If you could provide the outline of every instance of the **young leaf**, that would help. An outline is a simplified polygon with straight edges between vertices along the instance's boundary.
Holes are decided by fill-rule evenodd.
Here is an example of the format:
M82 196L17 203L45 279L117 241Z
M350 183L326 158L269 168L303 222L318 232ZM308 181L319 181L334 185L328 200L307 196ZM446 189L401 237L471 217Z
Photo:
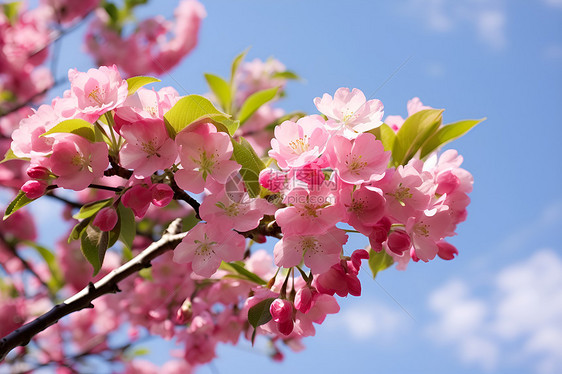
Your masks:
M3 11L3 12L7 19L11 24L13 24L17 21L18 13L19 13L20 1L13 1L15 2L10 2L3 4L2 3Z
M29 199L25 194L23 191L19 191L19 192L6 209L3 219L4 220L8 219L7 218L18 210L36 199Z
M379 252L376 252L371 249L369 251L369 258L368 263L371 270L373 274L373 278L375 278L378 272L386 269L391 266L394 262L393 258L389 255L383 250Z
M78 240L81 236L84 231L88 226L93 219L94 217L92 216L81 221L74 226L70 234L68 239L68 243L69 243L74 240Z
M423 158L440 147L464 135L475 126L487 118L483 118L478 120L465 120L445 125L438 130L424 145L421 151L420 158Z
M200 123L210 122L214 123L219 131L224 131L232 135L237 127L236 121L231 120L228 115L220 111L207 99L198 95L190 95L182 98L164 115L165 124L171 137L175 138L176 134L185 128L193 124Z
M138 89L146 85L151 83L160 82L161 80L153 77L143 76L136 76L127 79L128 89L128 96L130 96L134 94Z
M98 213L101 209L110 205L113 203L113 198L106 199L86 204L81 208L79 212L72 216L77 220L91 217Z
M270 101L275 97L279 89L278 87L272 88L256 92L249 96L243 104L238 114L238 118L242 126L261 106Z
M406 119L396 136L396 142L400 147L394 147L392 156L396 165L405 165L416 153L423 145L438 129L441 124L443 110L433 109L428 109L417 112Z
M235 58L232 63L231 68L231 72L230 83L231 87L233 85L234 77L238 68L239 65L243 60L248 52L250 48L248 48L242 52L237 56Z
M232 94L230 84L222 78L218 76L211 74L205 74L206 80L211 90L214 94L225 112L230 112L231 105L232 99Z
M233 262L228 263L222 262L221 267L223 269L240 274L242 277L259 285L265 285L267 282L254 273L248 270L240 264Z
M130 208L126 208L120 203L117 210L121 224L121 228L119 238L126 248L131 249L133 245L133 241L136 235L136 225L135 218L133 212Z
M272 318L270 311L270 307L275 298L268 298L261 301L255 305L251 307L248 311L248 321L250 325L254 327L254 331L251 340L253 345L255 339L256 329L257 327L262 325L268 323Z
M396 140L396 134L387 124L383 123L378 127L367 132L372 133L376 138L382 142L385 151L392 151Z
M23 160L28 161L31 159L27 158L20 158L16 156L13 152L11 148L9 148L5 154L4 158L0 163L1 164L7 161L12 160Z
M85 257L93 267L94 271L93 276L97 275L102 266L106 251L107 251L109 242L109 232L103 232L96 228L88 225L86 229L81 236L81 250Z
M239 137L239 142L233 139L232 139L234 159L242 166L240 173L244 181L250 197L254 197L258 196L260 192L259 175L260 171L264 169L265 165L262 160L258 157L253 148L243 137Z
M288 71L279 72L272 75L272 78L278 78L292 80L300 80L301 78L295 73L291 71L287 70Z
M48 131L40 136L44 136L55 133L70 133L81 136L92 142L96 141L95 137L94 128L92 124L84 120L80 119L69 119L61 122Z

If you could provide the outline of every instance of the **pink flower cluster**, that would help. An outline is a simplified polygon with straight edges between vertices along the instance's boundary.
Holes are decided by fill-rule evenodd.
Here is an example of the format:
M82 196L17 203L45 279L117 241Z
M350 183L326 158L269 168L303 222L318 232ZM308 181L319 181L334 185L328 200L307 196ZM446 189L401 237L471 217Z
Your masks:
M173 22L167 20L161 15L145 19L137 25L135 32L126 37L122 36L120 32L111 27L109 15L104 9L98 9L95 14L95 19L90 25L85 37L85 45L88 52L93 55L99 65L117 64L128 76L152 74L161 74L173 68L188 54L193 50L197 43L200 24L206 13L204 7L196 0L182 0L174 12L175 21ZM169 34L174 34L170 39Z

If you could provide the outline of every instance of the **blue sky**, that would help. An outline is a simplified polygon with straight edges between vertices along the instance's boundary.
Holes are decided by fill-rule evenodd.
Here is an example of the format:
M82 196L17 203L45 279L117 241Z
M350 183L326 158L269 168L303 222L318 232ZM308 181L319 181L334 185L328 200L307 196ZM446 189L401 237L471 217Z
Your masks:
M203 72L227 75L232 58L250 45L249 59L274 56L305 79L289 85L284 109L314 112L313 98L341 87L355 87L385 104L385 114L406 115L406 101L417 95L427 105L445 109L445 122L484 117L489 118L463 138L451 144L465 157L464 167L474 175L475 183L467 221L459 226L458 236L451 240L461 253L455 261L412 264L405 273L390 268L373 281L366 270L363 275L363 297L341 300L342 313L328 317L314 338L305 339L306 351L287 354L284 363L274 363L262 354L265 348L259 345L252 350L248 344L219 348L219 357L213 365L200 368L199 373L234 373L259 370L271 373L302 372L364 372L501 373L555 373L562 364L562 169L559 162L562 131L562 0L398 0L390 2L360 1L251 1L203 0L207 13L198 47L180 66L164 77L162 85L175 85L181 94L206 92ZM84 71L93 64L88 57L75 55L81 36L80 30L63 40L59 71L61 77L72 66ZM176 1L152 1L152 5L139 9L139 17L160 12L170 18ZM347 252L367 244L359 237L349 242ZM148 357L161 364L163 349Z

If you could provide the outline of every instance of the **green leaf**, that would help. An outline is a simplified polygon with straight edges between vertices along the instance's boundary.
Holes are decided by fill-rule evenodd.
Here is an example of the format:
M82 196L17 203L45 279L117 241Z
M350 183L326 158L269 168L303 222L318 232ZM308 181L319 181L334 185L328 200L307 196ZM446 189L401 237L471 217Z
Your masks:
M73 228L70 234L68 239L68 243L69 243L74 240L78 240L86 228L90 223L93 219L93 215L92 217L87 218L77 223Z
M97 275L102 266L106 251L107 251L109 242L109 232L104 232L92 226L88 226L81 236L81 250L87 260L93 267L93 276Z
M222 78L218 76L211 74L205 74L205 78L212 92L213 92L224 111L228 113L231 109L232 98L231 85Z
M233 139L232 138L233 150L233 155L235 159L242 167L240 173L244 181L250 197L255 197L259 196L261 186L259 183L259 174L261 170L265 169L265 165L261 159L257 155L253 148L243 137L239 137L239 142Z
M7 218L18 210L36 199L29 199L25 194L23 191L19 191L19 192L6 209L3 219L4 220L8 219Z
M24 244L35 249L42 258L44 259L51 274L51 277L47 284L52 293L56 293L59 290L64 286L64 282L62 274L55 255L49 250L31 241L24 241Z
M7 161L14 160L23 160L28 161L31 159L27 158L20 158L16 156L13 152L11 148L9 148L5 154L4 158L0 163L1 164Z
M230 84L232 86L236 72L237 71L240 64L244 59L250 48L248 46L248 48L235 57L232 63L231 68Z
M2 3L3 11L3 12L8 20L12 26L17 20L19 11L20 3L19 1L14 1L16 2L11 2L3 4Z
M391 266L394 262L393 258L389 255L383 250L379 252L376 252L371 249L369 251L369 258L368 263L371 270L373 274L373 278L375 278L378 272L386 269Z
M287 70L288 71L278 72L272 75L272 78L276 78L292 80L300 80L301 78L295 73L291 71Z
M269 322L272 318L270 311L270 307L272 303L276 298L268 298L261 301L255 305L251 307L248 311L248 321L250 325L254 327L254 331L252 335L251 341L253 345L255 339L256 331L256 327L260 326Z
M115 28L119 23L119 10L115 4L107 2L104 2L103 7L108 15L109 15L111 23Z
M138 89L146 85L151 83L160 82L161 80L153 77L143 76L136 76L127 79L128 89L128 96L130 96L134 94Z
M238 118L242 126L261 106L270 101L275 97L279 89L278 87L272 88L256 92L249 96L246 100L242 105L240 110L238 114Z
M40 136L44 136L55 133L70 133L81 136L92 142L94 142L96 139L94 131L94 126L90 123L84 120L80 119L69 119L61 122L48 131Z
M221 112L207 99L198 95L191 95L181 98L164 116L165 124L170 136L174 139L177 134L188 126L200 123L210 122L214 124L219 131L223 131L232 135L239 125L238 121L231 120L229 115Z
M475 126L486 119L486 118L475 120L465 120L445 125L438 130L424 145L421 151L420 158L423 158L440 147L464 135Z
M113 198L106 199L86 204L81 208L79 212L74 215L73 214L73 218L78 219L83 219L91 217L98 213L102 208L109 206L113 203Z
M248 270L243 266L235 262L228 263L224 262L221 264L221 268L228 271L239 274L245 279L253 282L259 285L265 285L267 282L260 277L254 273Z
M405 165L416 153L424 144L438 129L441 124L443 110L435 109L428 109L417 112L406 119L396 136L396 143L400 146L393 148L393 158L396 165Z
M376 136L377 139L380 140L384 147L384 151L392 151L396 140L396 133L387 124L383 123L378 127L367 132L369 132Z
M134 214L132 209L124 207L120 202L117 210L121 224L121 230L119 236L119 238L126 248L132 249L134 239L136 235L136 224Z

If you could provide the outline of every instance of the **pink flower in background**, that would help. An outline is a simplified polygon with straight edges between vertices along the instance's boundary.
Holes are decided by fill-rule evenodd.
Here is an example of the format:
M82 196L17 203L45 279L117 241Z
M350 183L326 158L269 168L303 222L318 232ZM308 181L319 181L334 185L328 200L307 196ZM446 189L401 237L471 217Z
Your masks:
M102 66L98 69L89 69L88 72L80 72L75 69L70 69L68 73L69 80L71 84L71 91L72 95L75 99L78 110L88 117L91 121L95 121L98 117L107 112L116 108L124 103L128 93L128 86L126 81L122 79L116 66Z
M174 141L169 136L166 130L163 120L150 118L141 120L121 127L120 132L127 142L120 152L120 161L122 166L129 169L132 169L135 176L140 178L147 177L159 170L163 170L171 166L175 162L178 155Z
M281 168L291 167L292 168L304 166L313 162L322 154L328 140L328 133L325 128L322 119L316 116L308 116L300 119L296 122L286 121L274 129L275 137L271 141L271 149L269 152L269 156L275 159Z
M102 177L104 170L109 166L108 155L108 149L106 143L92 143L80 136L72 134L63 134L55 138L52 154L48 160L47 164L52 172L59 177L54 182L61 187L78 191L84 189L96 178Z
M347 234L343 230L333 227L323 234L317 235L301 235L285 236L274 246L275 265L287 268L298 265L303 259L303 255L305 265L311 269L315 274L324 272L339 261L343 246L347 242L348 238Z
M11 148L17 157L30 158L37 156L44 156L51 152L54 139L51 137L42 137L40 136L63 120L53 109L50 105L41 105L34 113L20 122L20 126L12 134L12 143Z
M339 88L335 93L333 97L325 93L322 98L318 97L314 99L314 103L319 111L330 119L337 122L333 128L348 138L354 138L359 134L382 125L383 105L379 100L371 100L367 101L365 96L361 90L355 88L351 91L347 88Z
M229 136L224 133L217 133L213 125L206 125L207 132L202 130L197 132L193 131L183 131L177 134L175 142L178 148L179 155L183 169L177 171L175 175L175 179L179 187L194 193L202 193L205 187L212 191L217 191L221 189L227 181L229 177L239 170L241 166L234 161L230 160L233 151L233 147Z
M174 261L177 263L191 263L193 272L201 276L209 277L215 273L219 267L221 261L236 261L242 259L245 248L245 238L241 235L233 231L216 226L204 223L198 223L195 227L190 230L186 236L174 251Z

